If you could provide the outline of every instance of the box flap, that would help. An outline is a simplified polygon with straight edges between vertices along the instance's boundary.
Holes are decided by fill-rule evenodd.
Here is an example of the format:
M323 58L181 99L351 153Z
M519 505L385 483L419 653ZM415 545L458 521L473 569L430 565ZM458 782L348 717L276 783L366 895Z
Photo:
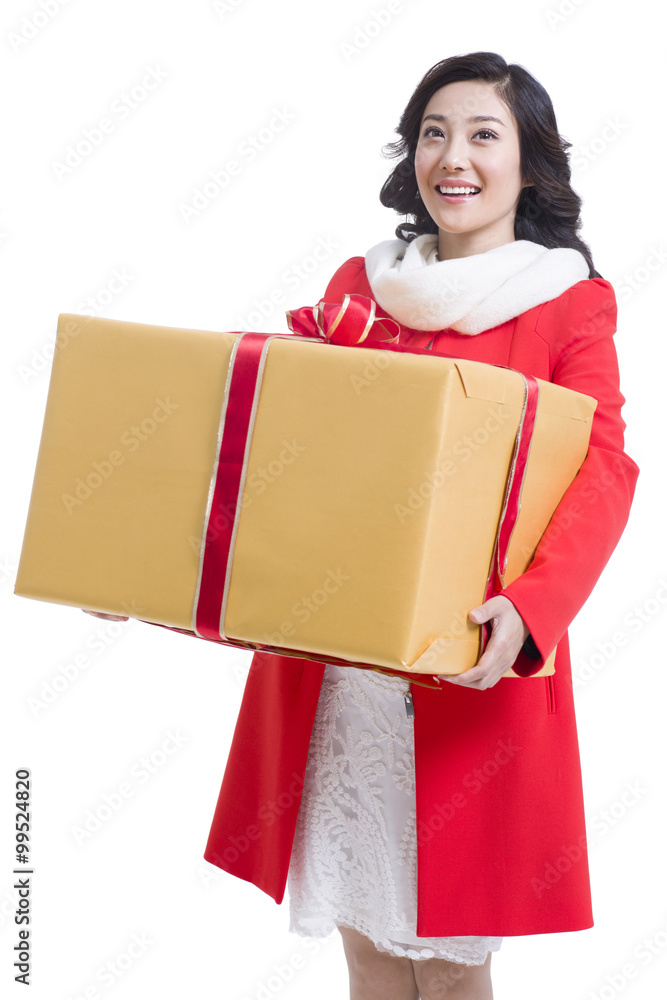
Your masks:
M492 402L505 403L508 388L507 373L512 373L511 369L465 359L454 359L454 363L458 371L467 397L487 400ZM514 373L517 379L522 382L518 373Z
M466 397L487 400L498 403L517 402L512 398L514 391L523 394L523 381L519 372L507 367L490 365L465 359L455 359L454 363L459 373ZM592 397L542 379L537 379L540 390L540 407L542 412L579 420L590 421L597 406L597 401ZM516 380L508 381L507 373L513 374Z

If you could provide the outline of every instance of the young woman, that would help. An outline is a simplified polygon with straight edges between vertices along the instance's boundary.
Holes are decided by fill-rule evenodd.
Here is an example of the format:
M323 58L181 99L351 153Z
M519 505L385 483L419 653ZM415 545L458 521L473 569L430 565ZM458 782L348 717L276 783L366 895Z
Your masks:
M319 937L339 928L349 967L352 1000L490 999L490 958L505 936L577 930L593 926L578 745L566 629L587 598L624 529L639 469L623 451L622 403L613 338L616 310L613 287L594 270L590 251L578 236L580 200L571 188L568 161L548 94L526 70L492 53L480 52L441 61L420 82L403 113L391 154L401 158L381 191L381 202L412 221L399 224L396 235L339 267L324 294L327 302L340 302L345 292L366 294L401 325L400 343L447 355L503 365L589 394L598 400L587 458L552 519L525 574L469 614L474 623L492 622L492 636L477 665L431 689L388 674L255 652L205 854L206 860L262 888L280 903L289 880L292 931ZM555 674L531 679L556 647ZM501 677L512 666L522 679Z

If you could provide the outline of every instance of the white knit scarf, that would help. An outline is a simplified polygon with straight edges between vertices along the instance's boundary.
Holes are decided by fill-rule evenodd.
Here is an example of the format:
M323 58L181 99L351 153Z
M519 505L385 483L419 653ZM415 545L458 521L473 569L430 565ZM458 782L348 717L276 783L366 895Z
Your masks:
M479 254L441 261L436 260L437 236L428 234L417 237L410 244L398 239L384 241L372 247L365 255L366 271L373 295L382 308L402 324L416 330L438 330L450 328L463 334L474 335L498 325L536 306L557 297L574 284L589 276L588 264L580 252L570 248L548 248L527 240L517 240Z

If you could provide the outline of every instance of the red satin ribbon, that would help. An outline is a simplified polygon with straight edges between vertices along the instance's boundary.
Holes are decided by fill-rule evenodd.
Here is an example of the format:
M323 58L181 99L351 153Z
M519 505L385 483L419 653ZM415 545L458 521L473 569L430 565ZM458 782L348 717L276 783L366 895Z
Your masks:
M312 337L316 336L341 346L355 346L364 342L366 346L372 346L371 342L376 343L393 343L397 341L400 333L400 324L391 318L380 318L376 316L376 302L369 297L357 294L345 294L342 303L332 304L321 301L315 306L300 308L286 313L289 328L294 334ZM391 336L390 329L395 328L395 333Z
M240 496L242 472L252 410L263 351L271 335L250 332L239 334L235 354L230 362L232 369L225 414L223 435L220 447L214 490L206 531L196 614L196 630L204 638L217 640L221 638L221 611L228 572L233 531Z

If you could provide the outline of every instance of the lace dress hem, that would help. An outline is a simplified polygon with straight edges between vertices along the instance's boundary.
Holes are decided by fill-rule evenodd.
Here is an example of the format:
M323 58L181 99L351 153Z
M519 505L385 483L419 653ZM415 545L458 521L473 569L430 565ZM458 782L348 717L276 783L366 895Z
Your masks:
M417 959L438 958L469 965L483 964L489 951L500 949L501 936L417 937L417 855L413 721L407 712L404 697L410 683L404 678L327 663L313 728L289 871L290 930L303 936L325 937L339 926L348 926L369 938L379 950L401 957Z
M490 938L473 937L469 940L475 943L466 943L464 938L422 938L423 944L408 942L399 942L386 938L376 939L371 928L361 920L349 916L334 920L330 917L309 919L305 918L297 919L293 917L290 922L289 932L305 937L320 939L327 937L341 926L352 928L370 939L378 950L399 957L406 957L417 961L435 958L466 965L483 965L490 951L499 951L503 938Z

